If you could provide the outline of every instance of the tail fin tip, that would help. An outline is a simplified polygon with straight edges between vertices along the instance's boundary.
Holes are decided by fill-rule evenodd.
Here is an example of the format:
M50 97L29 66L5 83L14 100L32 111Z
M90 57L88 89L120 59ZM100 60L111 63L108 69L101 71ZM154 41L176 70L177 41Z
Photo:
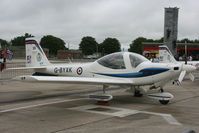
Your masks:
M26 54L26 66L29 67L33 67L46 66L50 64L43 50L39 44L37 43L36 39L32 38L28 38L25 40Z

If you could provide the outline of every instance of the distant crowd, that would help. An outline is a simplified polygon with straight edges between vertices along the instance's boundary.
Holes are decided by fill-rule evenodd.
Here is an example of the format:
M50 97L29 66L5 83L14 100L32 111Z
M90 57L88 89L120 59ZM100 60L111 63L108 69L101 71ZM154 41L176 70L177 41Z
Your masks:
M2 51L0 48L0 72L2 72L6 67L6 59L7 59L11 60L13 55L13 54L8 48L4 48Z
M2 72L6 67L6 60L5 51L4 50L0 50L0 71Z

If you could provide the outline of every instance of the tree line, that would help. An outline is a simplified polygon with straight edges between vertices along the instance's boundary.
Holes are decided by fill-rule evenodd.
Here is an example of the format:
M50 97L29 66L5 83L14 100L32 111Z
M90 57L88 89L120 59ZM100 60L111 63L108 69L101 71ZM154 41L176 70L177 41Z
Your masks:
M52 35L47 35L42 37L39 43L43 48L48 48L49 50L49 54L52 55L56 56L57 55L57 51L60 50L65 50L69 49L65 47L65 42L61 39ZM8 47L12 45L13 46L25 46L25 39L27 38L34 37L34 36L28 33L25 33L24 35L16 37L9 42L5 41L7 40L0 39L0 43L2 46L3 47Z
M163 39L164 39L163 37L159 39L153 40L155 39L148 39L143 37L139 37L132 41L131 45L130 43L130 48L128 50L129 52L133 52L137 53L142 54L142 42L150 42L159 43L163 43ZM184 42L189 43L199 43L199 39L191 40L187 39L189 38L185 38L181 40L177 40L177 43L186 43Z
M98 43L94 37L88 36L86 36L82 38L80 43L79 46L79 50L82 50L83 54L86 55L91 55L95 53L102 53L102 55L108 54L121 51L121 45L118 39L109 37L105 39L102 43ZM67 46L66 48L65 46L65 42L60 38L56 37L52 35L47 35L42 37L39 43L44 48L48 48L49 50L49 54L52 55L57 55L57 51L60 50L68 50ZM159 39L153 40L155 39L148 39L144 37L138 37L129 44L130 48L128 50L129 52L133 52L137 53L142 54L142 42L152 42L163 43L163 37ZM26 33L22 36L19 36L14 38L9 42L5 40L1 39L0 38L0 43L2 47L11 46L9 45L16 46L25 46L25 39L30 37L34 37L34 36L28 33ZM186 43L184 42L191 43L199 43L199 40L190 40L187 38L184 39L176 41L179 43Z
M94 53L99 52L97 53L102 53L103 55L105 54L109 54L114 52L118 52L121 51L121 46L119 41L115 38L107 38L101 43L97 43L97 42L94 37L89 36L85 36L87 37L83 37L79 45L79 49L83 51L82 52L86 55L92 55Z

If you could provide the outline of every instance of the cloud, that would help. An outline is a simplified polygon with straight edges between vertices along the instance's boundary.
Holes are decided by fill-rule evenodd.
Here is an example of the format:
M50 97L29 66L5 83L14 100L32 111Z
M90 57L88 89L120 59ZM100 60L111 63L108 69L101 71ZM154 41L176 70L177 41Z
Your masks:
M1 0L0 9L0 38L10 40L15 37L23 34L27 32L32 34L39 38L45 35L50 34L62 38L66 42L70 42L70 48L77 48L83 36L93 36L99 43L108 37L115 37L120 41L123 47L128 48L130 43L137 37L141 36L149 38L158 39L163 36L164 14L164 7L179 7L179 15L178 38L180 39L186 37L192 39L198 39L199 31L198 25L199 21L199 10L197 6L199 3L197 0L174 0L170 1L162 0L155 0L151 1L147 0L79 0L62 0L58 1L52 0Z

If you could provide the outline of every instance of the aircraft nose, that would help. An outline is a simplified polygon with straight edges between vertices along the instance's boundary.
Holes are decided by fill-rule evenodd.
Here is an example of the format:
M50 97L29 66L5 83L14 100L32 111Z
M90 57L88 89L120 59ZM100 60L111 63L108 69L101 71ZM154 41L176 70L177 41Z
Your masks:
M192 72L196 70L196 67L192 65L188 65L186 64L187 65L183 64L183 70L187 71L188 72Z
M174 66L173 64L168 66L169 67L171 71L176 71L180 70L180 67L182 66L175 64Z

